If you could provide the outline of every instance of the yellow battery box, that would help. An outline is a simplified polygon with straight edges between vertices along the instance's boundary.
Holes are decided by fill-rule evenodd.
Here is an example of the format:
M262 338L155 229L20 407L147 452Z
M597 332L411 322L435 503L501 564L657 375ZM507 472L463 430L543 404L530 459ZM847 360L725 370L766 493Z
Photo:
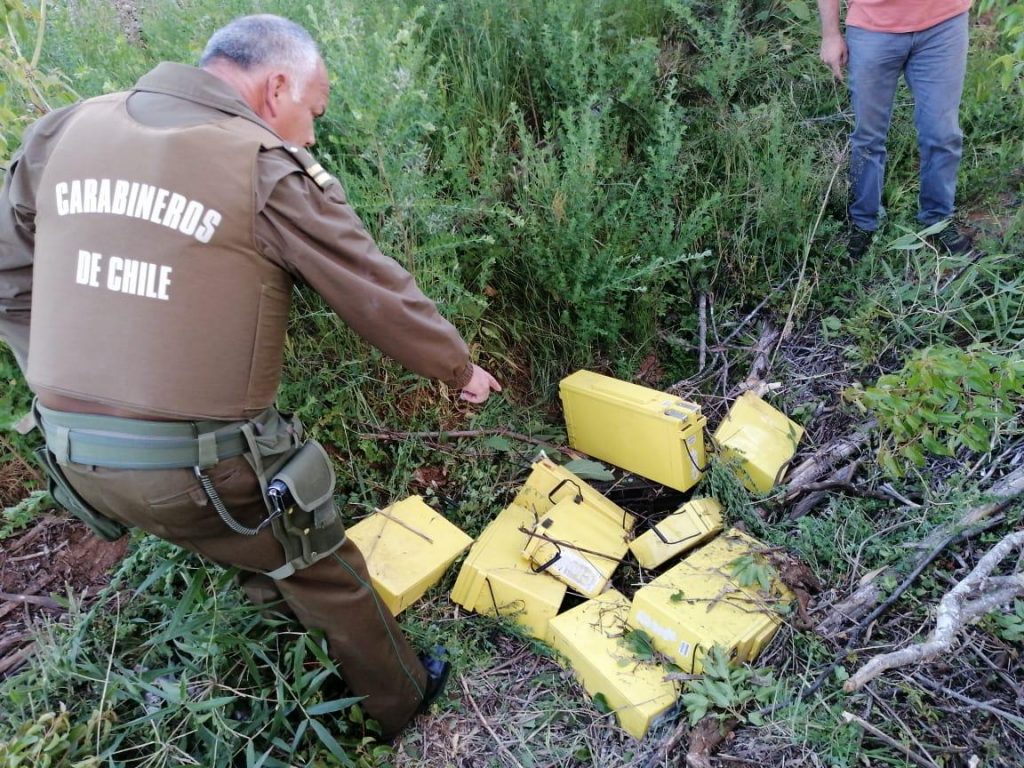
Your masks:
M776 607L790 602L794 596L779 581L773 582L770 596L760 593L755 586L743 587L731 576L733 565L739 558L752 555L762 545L733 528L712 540L672 568L635 593L628 621L631 627L643 629L651 636L654 646L673 660L684 672L698 674L702 672L704 655L714 645L724 648L736 661L753 661L774 635L781 623Z
M718 501L712 498L703 498L689 501L630 543L629 548L641 566L647 568L656 568L670 559L703 543L721 531L723 527L722 508Z
M511 616L532 636L543 641L546 635L548 621L558 613L567 589L566 584L545 573L534 572L529 562L521 555L529 537L519 529L532 527L536 520L532 511L513 504L501 512L487 527L473 545L461 569L451 594L453 601L472 611L488 615Z
M776 484L781 470L792 458L804 432L803 428L753 393L747 391L737 399L713 436L723 458L739 458L739 478L747 489L754 492L767 493Z
M621 727L636 739L641 739L655 720L673 706L679 695L678 683L665 680L666 669L654 662L640 660L622 645L622 638L628 630L625 624L629 609L629 601L615 590L609 590L598 597L557 616L549 622L547 642L569 663L589 696L601 695L614 713Z
M705 450L703 432L706 420L697 404L648 388L588 371L579 371L560 381L560 392L570 444L580 451L677 490L685 491L697 483L705 466Z
M471 538L426 504L420 496L412 496L371 515L348 529L347 534L363 554L374 586L387 607L396 615L421 597L428 589L439 581L448 567L472 542Z
M631 531L635 523L635 517L605 497L574 474L545 457L532 464L532 471L514 500L515 504L532 512L535 517L528 527L541 518L559 501L579 497L581 501L594 511L603 515L626 531Z
M536 524L522 554L533 563L534 570L543 571L566 583L570 588L587 597L594 597L602 592L627 551L626 532L621 525L621 520L613 520L590 506L582 499L566 498L555 504Z

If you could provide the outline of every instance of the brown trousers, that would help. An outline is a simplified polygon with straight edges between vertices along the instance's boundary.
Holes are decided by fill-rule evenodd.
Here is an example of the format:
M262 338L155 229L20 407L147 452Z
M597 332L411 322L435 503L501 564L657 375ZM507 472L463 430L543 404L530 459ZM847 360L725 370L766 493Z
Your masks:
M392 738L412 719L422 702L427 673L391 614L372 588L363 556L350 540L325 558L283 580L274 581L262 574L284 564L283 550L269 528L254 537L234 533L220 519L191 469L151 470L120 470L71 464L63 468L70 483L98 512L128 525L134 526L195 552L216 563L242 569L241 585L256 603L282 599L305 627L323 630L345 681L354 694L366 697L361 704L368 715L381 724L385 738ZM206 471L228 510L236 520L248 527L255 527L267 514L256 476L244 457L240 456L223 461Z

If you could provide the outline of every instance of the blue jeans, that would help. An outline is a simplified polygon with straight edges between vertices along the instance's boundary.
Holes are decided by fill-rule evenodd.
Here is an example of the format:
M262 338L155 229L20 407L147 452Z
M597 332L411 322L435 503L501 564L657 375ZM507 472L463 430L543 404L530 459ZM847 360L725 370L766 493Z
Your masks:
M914 117L920 156L920 187L918 221L926 226L951 217L954 211L956 180L961 156L963 136L959 126L958 115L965 74L968 42L968 20L966 12L925 30L907 33L884 33L849 26L846 31L849 58L848 71L855 126L851 139L850 191L849 218L855 226L870 231L877 229L883 211L882 196L886 158L886 141L898 78L903 74L914 97Z

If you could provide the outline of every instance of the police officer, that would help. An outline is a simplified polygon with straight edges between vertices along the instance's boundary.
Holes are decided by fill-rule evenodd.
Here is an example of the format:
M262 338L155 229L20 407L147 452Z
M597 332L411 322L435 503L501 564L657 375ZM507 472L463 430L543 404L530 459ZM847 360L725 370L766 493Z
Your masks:
M345 536L332 500L333 471L322 449L303 438L300 423L274 410L292 285L299 279L314 288L355 332L412 371L444 382L478 404L502 388L488 372L470 362L465 342L396 262L382 255L347 202L343 189L305 150L314 143L314 122L327 108L330 82L316 45L305 29L281 17L263 15L238 18L212 35L197 67L162 62L129 91L91 99L48 114L27 130L0 192L0 334L12 348L37 398L36 419L47 439L44 454L56 498L111 538L125 526L139 527L224 565L242 568L245 591L256 600L282 599L306 627L323 629L346 682L389 739L399 732L441 685L446 669L434 659L420 660L370 586L364 559Z

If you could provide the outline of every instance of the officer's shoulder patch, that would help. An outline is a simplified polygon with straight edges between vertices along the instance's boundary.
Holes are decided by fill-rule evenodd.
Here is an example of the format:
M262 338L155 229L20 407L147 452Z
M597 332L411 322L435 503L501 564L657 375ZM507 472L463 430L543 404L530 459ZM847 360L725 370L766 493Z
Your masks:
M340 183L333 176L322 167L312 154L303 148L285 143L284 148L295 160L303 169L308 176L319 186L324 189L331 185Z

